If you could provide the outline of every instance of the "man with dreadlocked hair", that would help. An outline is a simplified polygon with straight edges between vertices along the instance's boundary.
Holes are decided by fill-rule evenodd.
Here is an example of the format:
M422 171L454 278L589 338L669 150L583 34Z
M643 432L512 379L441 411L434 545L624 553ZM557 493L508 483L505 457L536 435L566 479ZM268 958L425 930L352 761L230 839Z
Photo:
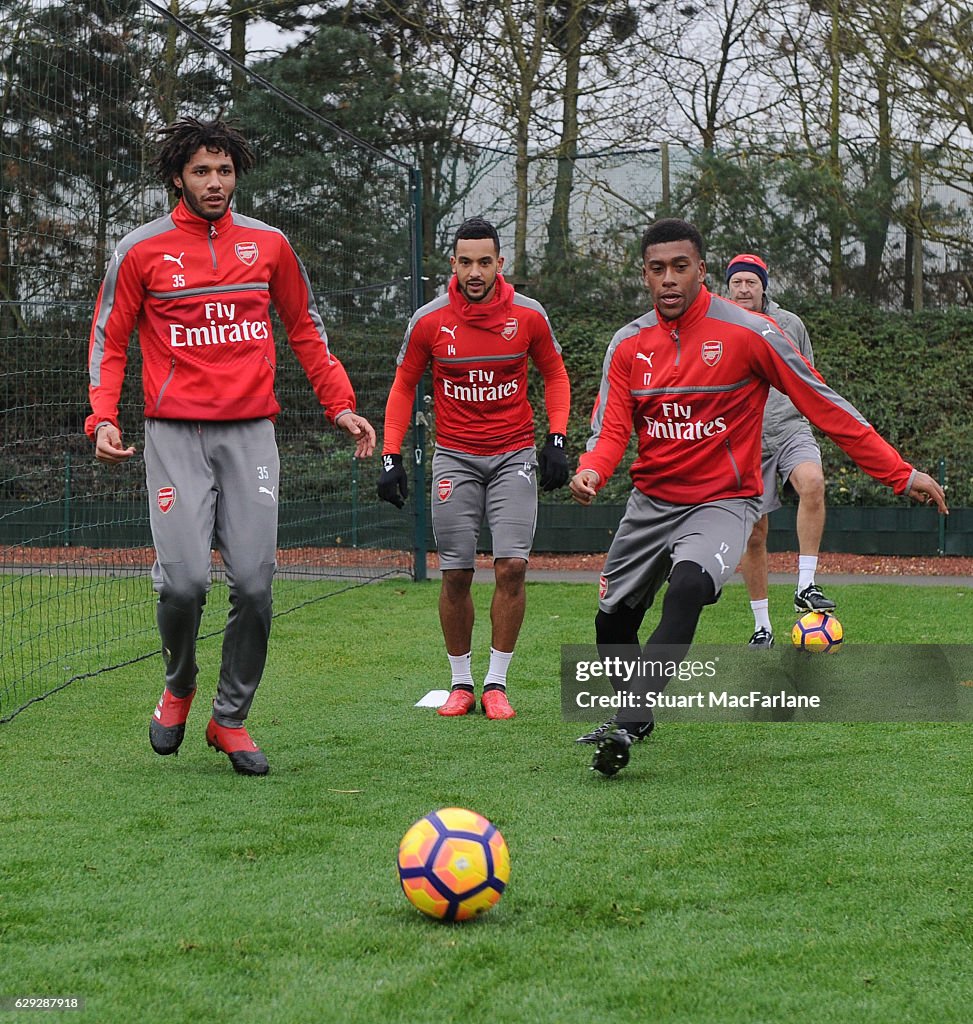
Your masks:
M136 449L123 443L118 408L131 332L138 329L145 408L144 458L156 559L152 573L165 669L165 689L149 725L152 748L162 756L178 752L196 687L196 640L209 583L211 548L219 549L226 568L230 605L223 641L221 668L206 743L227 755L237 773L266 775L269 762L244 725L264 668L271 622L271 589L276 560L279 460L273 423L280 408L274 392L276 355L269 314L271 302L330 422L353 437L356 457L367 457L375 448L375 431L356 411L355 393L343 366L333 355L303 265L280 230L230 210L237 179L254 167L254 154L242 134L224 122L186 117L165 128L155 168L179 199L172 212L125 235L114 252L96 304L89 344L90 404L86 427L98 460L111 465L131 459Z

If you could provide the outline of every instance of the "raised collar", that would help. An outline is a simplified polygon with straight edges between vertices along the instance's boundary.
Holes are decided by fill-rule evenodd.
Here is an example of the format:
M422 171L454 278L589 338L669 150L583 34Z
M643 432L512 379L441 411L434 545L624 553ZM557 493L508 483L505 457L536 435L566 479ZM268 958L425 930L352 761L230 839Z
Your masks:
M232 209L228 208L227 212L222 217L215 221L210 221L197 215L191 211L181 197L178 203L171 213L173 220L177 227L188 232L208 237L214 233L219 234L228 229L233 223Z
M495 292L488 302L470 303L459 290L455 273L449 281L448 292L450 306L457 316L470 325L495 333L501 333L507 325L515 293L513 287L508 284L502 274L497 274Z
M682 315L674 320L665 319L656 307L656 314L659 325L670 330L678 331L689 327L699 322L708 314L712 295L704 283L694 300Z

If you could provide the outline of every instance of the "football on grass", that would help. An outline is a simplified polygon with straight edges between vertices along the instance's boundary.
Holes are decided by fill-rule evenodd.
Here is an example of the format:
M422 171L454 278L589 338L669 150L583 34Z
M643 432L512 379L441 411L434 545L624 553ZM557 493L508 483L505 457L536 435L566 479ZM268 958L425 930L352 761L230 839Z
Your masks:
M398 870L403 891L409 900L426 915L446 921L463 921L481 914L497 903L509 880L510 862L507 844L495 825L478 813L466 809L451 807L431 812L411 826L401 840L398 855Z
M827 653L836 652L843 640L843 628L838 619L833 615L817 612L807 612L796 622L792 630L792 641L794 646L811 653Z

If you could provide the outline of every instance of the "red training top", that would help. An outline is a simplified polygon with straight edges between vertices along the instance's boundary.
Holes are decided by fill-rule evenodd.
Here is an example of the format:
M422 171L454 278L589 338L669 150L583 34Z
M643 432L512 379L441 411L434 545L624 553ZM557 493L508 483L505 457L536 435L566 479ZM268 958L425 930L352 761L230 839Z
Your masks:
M454 274L447 292L420 308L411 318L397 362L398 367L386 406L383 454L398 454L411 419L415 388L431 360L436 418L436 441L439 446L475 455L496 455L534 445L533 411L527 398L528 355L543 376L550 432L566 433L570 401L570 384L552 327L542 305L518 293L498 274L495 293L488 303L469 303L459 291Z
M143 360L143 386L146 418L228 421L273 417L281 410L274 393L276 355L270 320L270 303L277 309L287 331L288 338L330 420L355 408L355 394L343 366L329 351L328 340L304 268L282 232L260 221L228 212L214 223L197 216L181 200L172 212L126 235L117 246L99 293L90 336L89 361L91 415L86 419L85 432L93 438L98 425L107 422L119 426L118 403L125 371L129 338L137 325Z
M593 433L578 467L599 473L598 490L607 482L623 456L633 428L637 434L638 452L629 472L635 486L648 496L676 504L692 504L761 494L761 430L764 406L770 384L789 396L800 412L844 450L862 469L900 494L909 490L915 471L871 426L855 408L829 387L770 317L750 312L702 288L691 306L677 320L667 321L654 309L617 332L606 353L602 382L592 421Z

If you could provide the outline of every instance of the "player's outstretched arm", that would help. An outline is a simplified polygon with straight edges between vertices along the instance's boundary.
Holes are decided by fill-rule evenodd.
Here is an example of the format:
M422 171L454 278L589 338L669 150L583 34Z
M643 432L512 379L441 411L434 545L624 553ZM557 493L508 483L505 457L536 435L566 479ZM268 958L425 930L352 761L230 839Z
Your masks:
M336 426L348 433L356 440L355 458L366 458L372 454L376 445L376 434L374 429L367 419L352 412L347 412L340 415L335 422Z
M948 515L948 509L943 488L931 477L924 473L916 472L910 488L907 493L912 498L925 504L935 504L940 514Z
M137 450L132 446L124 447L119 429L112 424L107 423L100 426L97 431L95 446L95 455L98 460L107 464L118 464L126 461L134 455Z
M576 473L572 478L569 484L569 489L574 500L584 506L590 505L594 499L597 492L596 488L600 480L599 474L595 471L590 469L583 469Z

